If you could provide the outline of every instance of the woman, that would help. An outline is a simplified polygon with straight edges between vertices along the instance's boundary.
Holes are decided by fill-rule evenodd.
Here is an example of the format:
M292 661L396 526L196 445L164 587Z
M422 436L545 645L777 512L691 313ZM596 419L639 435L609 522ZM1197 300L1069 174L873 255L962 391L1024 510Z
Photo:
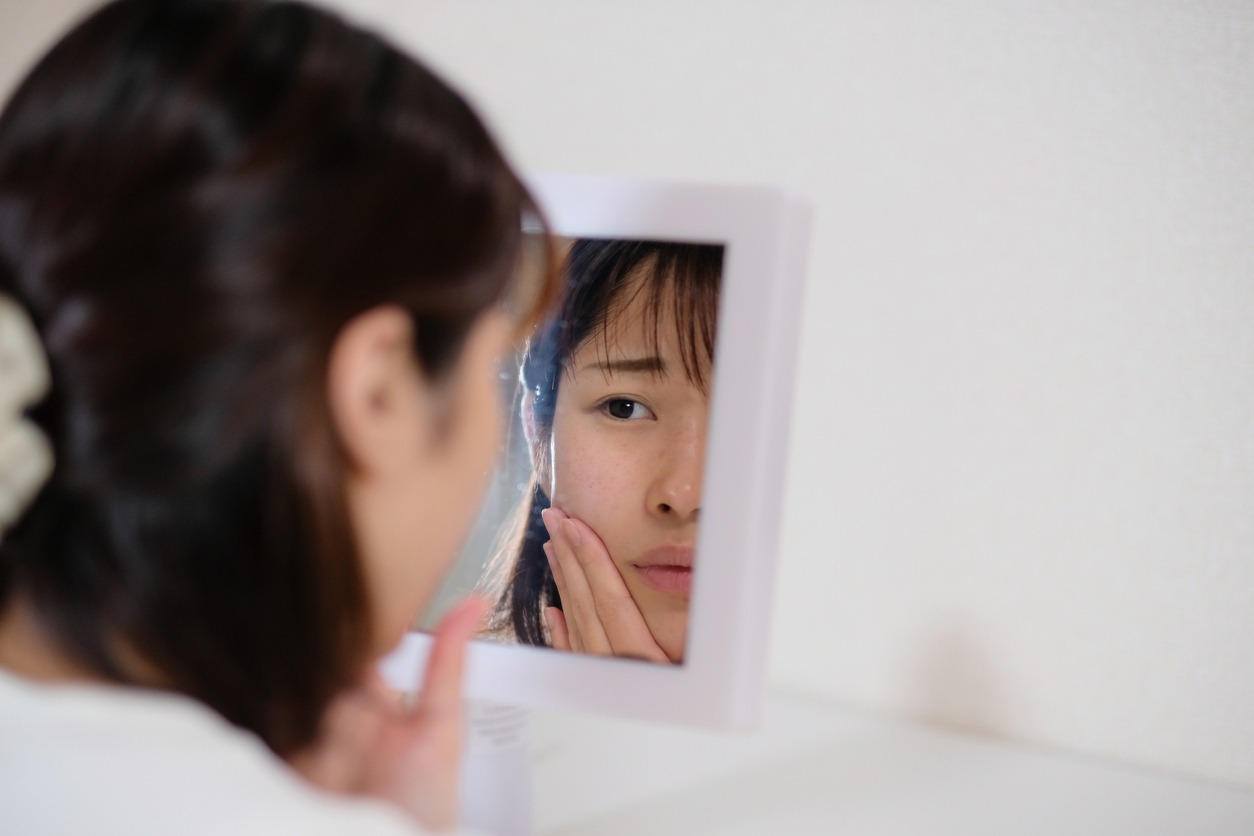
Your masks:
M417 707L409 711L372 676L373 660L395 645L430 596L470 523L500 435L495 363L553 294L552 279L517 276L521 221L535 207L470 107L424 68L375 37L302 4L231 0L120 0L105 6L67 35L27 76L0 117L0 491L0 764L0 832L127 832L401 833L454 822L461 652L482 614L481 604L460 607L443 624ZM312 786L391 801L391 807L318 792Z
M554 314L531 339L521 372L524 394L522 414L535 476L526 510L504 566L491 631L527 643L583 652L677 663L684 657L692 569L700 507L710 381L722 263L722 246L590 239L574 242L567 259L565 292Z

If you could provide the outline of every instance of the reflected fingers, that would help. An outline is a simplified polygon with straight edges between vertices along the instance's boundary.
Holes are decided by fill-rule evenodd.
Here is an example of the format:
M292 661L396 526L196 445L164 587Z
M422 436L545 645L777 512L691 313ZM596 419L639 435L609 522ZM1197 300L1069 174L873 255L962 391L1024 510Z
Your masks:
M542 547L554 578L563 607L570 606L571 597L566 588L565 579L555 553L552 542L546 542ZM585 652L581 636L575 626L567 622L563 613L562 623L566 639L566 647L558 647L555 642L553 646L559 649L572 650L576 652ZM551 607L548 608L562 613L561 608ZM553 639L552 627L550 623L550 634ZM546 624L549 621L546 609Z
M563 608L568 626L578 633L585 652L603 655L613 655L613 648L598 617L592 591L579 560L575 555L567 534L562 525L565 515L553 508L543 512L542 516L551 538L552 553L564 579L566 591L562 596Z
M567 627L563 611L556 607L547 607L544 612L545 618L550 634L552 645L555 649L568 651L572 650Z
M591 528L581 521L567 517L561 525L588 582L598 617L615 655L646 659L661 662L669 662L669 658L656 642L626 584L603 543Z

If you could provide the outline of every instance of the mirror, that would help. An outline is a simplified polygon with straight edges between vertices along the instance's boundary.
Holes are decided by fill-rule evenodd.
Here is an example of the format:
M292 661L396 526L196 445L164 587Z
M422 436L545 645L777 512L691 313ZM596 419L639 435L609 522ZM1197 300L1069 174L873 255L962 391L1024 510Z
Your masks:
M502 399L511 406L511 428L479 520L456 567L420 624L381 663L382 674L399 689L418 687L433 642L428 631L449 604L472 589L488 590L499 603L497 620L468 650L464 693L470 699L583 711L716 728L752 727L760 715L785 466L809 215L806 203L779 189L580 175L532 175L526 179L586 299L569 298L570 311L553 313L554 340L539 331L528 348L501 368ZM617 589L617 607L596 610L605 641L576 610L590 600L547 580L549 528L531 512L550 499L580 525L581 547L597 546L603 583ZM555 636L553 608L560 608L572 652L554 651ZM509 583L528 554L531 573L515 600ZM579 326L580 310L612 314ZM605 618L623 620L612 627L620 647L611 642Z
M724 248L722 244L584 237L556 240L564 287L554 307L501 372L504 402L512 404L507 439L478 521L450 577L420 626L429 630L449 606L473 590L495 602L484 640L675 664L684 661L699 523Z

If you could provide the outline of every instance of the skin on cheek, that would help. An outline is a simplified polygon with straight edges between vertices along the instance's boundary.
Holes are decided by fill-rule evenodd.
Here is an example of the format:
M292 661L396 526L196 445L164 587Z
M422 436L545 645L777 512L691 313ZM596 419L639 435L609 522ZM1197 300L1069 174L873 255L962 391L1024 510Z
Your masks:
M610 442L596 425L598 419L570 408L563 409L559 392L559 409L554 422L553 505L587 523L605 543L621 572L624 568L621 562L632 539L632 528L639 523L626 507L639 493L638 457L626 444Z

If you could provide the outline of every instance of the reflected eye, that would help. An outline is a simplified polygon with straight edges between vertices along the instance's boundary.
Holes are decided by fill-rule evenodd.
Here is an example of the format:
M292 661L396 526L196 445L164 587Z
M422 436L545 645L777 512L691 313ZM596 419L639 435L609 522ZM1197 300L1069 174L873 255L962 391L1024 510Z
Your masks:
M643 403L625 398L613 398L602 403L602 410L611 417L620 420L635 420L653 418L653 414Z

